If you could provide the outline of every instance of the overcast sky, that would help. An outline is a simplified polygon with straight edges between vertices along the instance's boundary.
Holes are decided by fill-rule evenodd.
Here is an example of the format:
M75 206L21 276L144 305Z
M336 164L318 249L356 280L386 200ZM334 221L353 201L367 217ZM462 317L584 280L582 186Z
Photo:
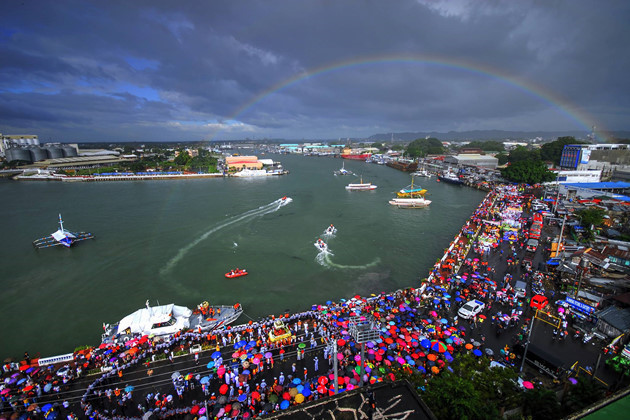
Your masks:
M366 137L375 133L491 129L516 130L585 130L593 124L602 129L630 130L630 0L503 1L485 0L356 0L173 1L1 0L0 5L0 132L4 134L37 134L42 141L188 141L254 138L327 139Z

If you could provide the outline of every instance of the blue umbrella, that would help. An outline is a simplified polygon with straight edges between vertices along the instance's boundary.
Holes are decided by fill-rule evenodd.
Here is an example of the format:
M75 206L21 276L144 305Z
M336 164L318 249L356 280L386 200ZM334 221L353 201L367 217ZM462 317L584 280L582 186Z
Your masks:
M48 392L52 389L52 385L51 383L47 383L44 387L44 392Z
M210 369L214 367L215 366L215 362L214 361L210 361L207 365L207 368Z
M301 380L298 378L294 378L292 382L292 383L296 385L301 384Z
M245 346L248 343L244 340L240 340L234 344L234 348L237 349L238 349Z
M302 393L303 389L304 391L304 386L300 384L301 385L299 385L296 387L298 391L298 393Z
M124 390L126 391L124 392L130 392L134 390L134 387L130 385L127 385Z
M211 358L215 359L216 358L220 357L221 356L221 352L219 351L214 351L216 352L212 353Z
M425 339L420 342L421 346L422 346L427 349L431 346L431 344L430 340L426 339Z
M244 369L242 373L244 375L249 375L251 373L250 370L246 369Z
M290 404L291 403L287 400L283 400L280 405L280 408L283 410L288 408Z
M479 349L475 349L473 352L474 355L479 357L480 355L481 357L482 353Z
M200 379L200 383L202 384L206 384L209 383L210 379L209 377L205 376Z
M41 409L43 413L45 413L49 411L51 408L52 410L52 404L48 403L49 404L45 404Z
M418 366L418 370L423 373L426 373L426 369L422 366Z
M439 321L443 324L447 324L449 322L444 318L443 318Z
M433 303L437 304L438 302L439 304L440 300L436 298L434 300L433 298Z
M247 399L247 395L245 394L241 394L240 396L239 394L238 400L239 402L243 402Z
M301 391L301 392L304 397L309 397L311 395L311 391L310 388L306 387Z

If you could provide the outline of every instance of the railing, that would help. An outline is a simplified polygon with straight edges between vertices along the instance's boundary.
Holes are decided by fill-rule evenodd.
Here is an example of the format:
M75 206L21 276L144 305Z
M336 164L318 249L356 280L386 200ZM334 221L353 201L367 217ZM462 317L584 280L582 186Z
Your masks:
M43 366L72 361L74 360L74 356L72 352L67 354L38 359L38 364L39 366Z

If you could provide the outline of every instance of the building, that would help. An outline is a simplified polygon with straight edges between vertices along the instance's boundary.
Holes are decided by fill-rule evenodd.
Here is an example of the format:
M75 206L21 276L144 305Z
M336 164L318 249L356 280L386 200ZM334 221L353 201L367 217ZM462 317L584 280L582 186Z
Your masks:
M630 332L630 309L621 309L615 306L611 306L597 313L598 322L596 328L603 333L612 338Z
M575 170L601 170L603 179L610 179L615 170L626 171L630 170L630 145L624 144L580 144L576 145L565 145L560 160L560 166L562 169Z
M253 169L262 169L263 163L258 160L258 157L254 156L230 156L225 158L225 162L228 170Z
M444 163L448 164L480 167L490 169L495 169L498 165L498 159L492 156L487 155L475 154L459 154L454 156L448 156L444 158Z
M37 135L4 135L0 133L0 156L6 156L6 150L10 148L17 147L38 146L40 145L39 140Z
M562 183L597 183L601 181L602 170L560 170L557 174L557 182Z

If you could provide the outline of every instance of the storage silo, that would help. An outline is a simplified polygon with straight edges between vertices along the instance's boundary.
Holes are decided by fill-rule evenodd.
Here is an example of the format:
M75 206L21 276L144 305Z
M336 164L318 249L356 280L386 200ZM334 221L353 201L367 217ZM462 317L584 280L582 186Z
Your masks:
M10 148L5 151L7 162L16 161L24 161L32 164L31 152L27 149L21 148Z
M62 148L64 156L65 157L74 157L78 156L78 154L76 148L71 146L63 146Z
M64 156L63 150L61 147L55 146L47 146L49 147L45 147L45 149L48 153L48 158L52 159L63 158Z
M39 147L32 147L30 148L26 149L30 151L31 159L34 162L42 161L47 159L48 155L46 150Z

